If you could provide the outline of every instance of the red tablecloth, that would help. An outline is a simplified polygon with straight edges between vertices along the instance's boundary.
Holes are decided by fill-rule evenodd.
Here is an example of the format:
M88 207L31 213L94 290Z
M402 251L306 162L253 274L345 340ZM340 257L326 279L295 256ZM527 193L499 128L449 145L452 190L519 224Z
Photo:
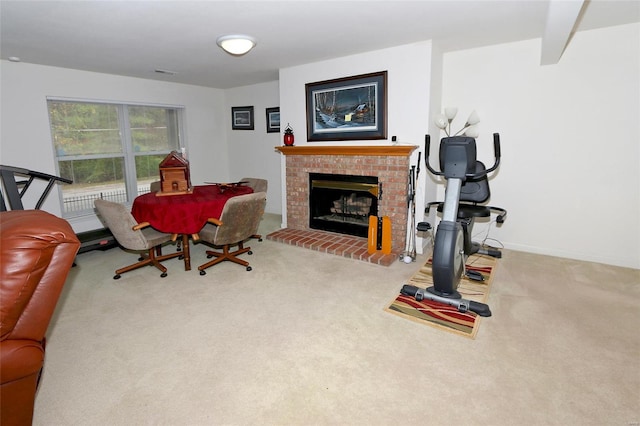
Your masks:
M197 234L206 223L208 218L219 218L227 200L232 197L253 192L252 188L244 186L230 187L221 192L218 185L207 185L205 186L195 186L192 194L158 196L153 192L136 197L132 206L132 214L138 222L149 222L152 227L162 232L181 234Z

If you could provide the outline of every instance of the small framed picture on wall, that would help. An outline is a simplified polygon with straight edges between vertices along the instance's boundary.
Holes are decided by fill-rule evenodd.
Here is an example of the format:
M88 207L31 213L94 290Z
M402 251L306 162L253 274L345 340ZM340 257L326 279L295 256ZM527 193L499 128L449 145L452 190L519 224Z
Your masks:
M254 106L244 106L242 107L232 107L232 130L254 130Z
M280 133L280 116L279 107L274 107L272 108L266 108L266 133Z

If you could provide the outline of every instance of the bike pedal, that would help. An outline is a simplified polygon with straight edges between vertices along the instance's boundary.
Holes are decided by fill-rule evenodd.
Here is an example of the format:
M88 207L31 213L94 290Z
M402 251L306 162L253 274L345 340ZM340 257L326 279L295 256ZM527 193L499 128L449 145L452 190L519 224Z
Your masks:
M429 222L419 222L417 225L417 230L420 231L430 231L432 228Z
M465 274L469 279L476 281L484 281L484 277L480 272L471 270L467 270Z

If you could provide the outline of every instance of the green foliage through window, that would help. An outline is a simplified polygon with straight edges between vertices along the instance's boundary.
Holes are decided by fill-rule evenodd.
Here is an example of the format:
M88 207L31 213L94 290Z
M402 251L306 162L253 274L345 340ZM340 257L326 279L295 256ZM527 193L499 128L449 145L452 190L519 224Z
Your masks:
M58 163L58 172L60 176L73 180L73 184L61 187L63 198L63 215L83 214L93 210L92 199L110 197L120 202L129 202L148 187L151 182L159 179L159 164L172 150L180 150L181 108L54 100L49 100L48 105L53 143ZM82 203L73 201L83 199Z

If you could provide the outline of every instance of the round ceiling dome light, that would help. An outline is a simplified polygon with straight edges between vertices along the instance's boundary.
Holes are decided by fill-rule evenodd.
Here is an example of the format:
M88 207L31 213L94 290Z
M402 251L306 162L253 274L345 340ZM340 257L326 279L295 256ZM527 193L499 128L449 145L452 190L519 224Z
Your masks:
M239 56L243 55L249 52L256 44L256 40L252 37L245 35L225 35L217 38L216 43L224 50L228 53L232 55Z

